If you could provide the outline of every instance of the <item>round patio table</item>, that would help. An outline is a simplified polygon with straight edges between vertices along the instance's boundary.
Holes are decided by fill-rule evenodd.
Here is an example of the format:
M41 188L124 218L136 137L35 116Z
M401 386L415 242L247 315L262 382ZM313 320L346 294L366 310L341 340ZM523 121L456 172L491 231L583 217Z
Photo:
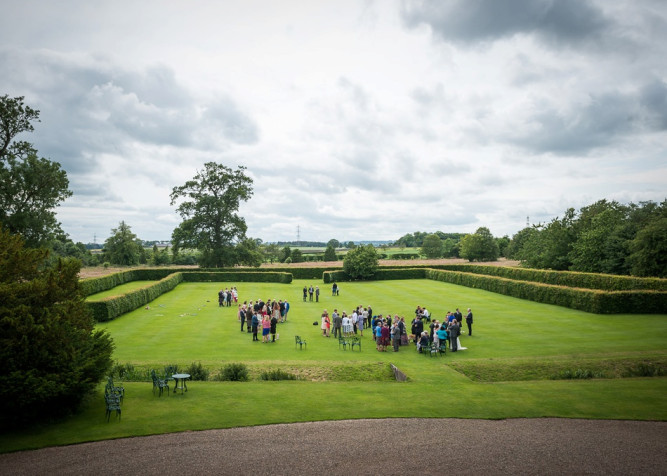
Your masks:
M181 393L187 392L187 387L186 380L190 378L190 374L184 373L172 374L172 376L175 380L175 386L173 394L176 395L178 389L181 389ZM179 385L180 382L180 387Z

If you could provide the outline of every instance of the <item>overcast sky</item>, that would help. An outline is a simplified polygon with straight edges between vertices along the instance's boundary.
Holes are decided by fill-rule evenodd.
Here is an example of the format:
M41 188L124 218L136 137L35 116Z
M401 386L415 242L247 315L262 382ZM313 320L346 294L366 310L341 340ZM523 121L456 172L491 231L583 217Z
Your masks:
M604 198L625 203L667 199L667 3L663 0L511 0L355 1L347 0L213 1L97 1L0 0L0 95L25 96L25 103L41 111L41 122L26 137L46 157L62 164L74 195L58 208L58 218L73 241L103 242L122 219L144 240L168 239L180 220L168 197L173 188L192 178L209 161L245 168L254 181L254 196L240 208L248 224L248 236L274 241L302 240L393 240L413 231L473 232L484 225L496 236L513 235L527 224L541 223Z

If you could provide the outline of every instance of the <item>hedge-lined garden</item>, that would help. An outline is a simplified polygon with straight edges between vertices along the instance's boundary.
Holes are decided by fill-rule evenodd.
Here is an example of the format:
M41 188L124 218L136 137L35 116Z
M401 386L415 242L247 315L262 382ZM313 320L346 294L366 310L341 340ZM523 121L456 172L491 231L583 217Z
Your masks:
M636 313L667 313L667 279L636 277L478 265L443 265L430 267L380 267L374 274L374 280L421 279L430 279L488 291L523 299L601 314ZM183 281L270 282L289 284L294 279L316 279L328 283L350 281L349 276L340 268L298 268L276 267L272 268L248 268L210 269L146 268L125 271L98 278L83 280L81 284L84 294L89 295L104 291L125 283L137 280L157 280L157 282L127 294L88 303L96 320L100 322L112 319L146 304Z

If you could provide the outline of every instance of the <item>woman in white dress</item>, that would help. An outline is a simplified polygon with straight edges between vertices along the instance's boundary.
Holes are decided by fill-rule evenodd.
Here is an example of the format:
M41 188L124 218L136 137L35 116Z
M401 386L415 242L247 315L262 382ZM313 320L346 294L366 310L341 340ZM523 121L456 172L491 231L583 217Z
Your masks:
M345 311L342 314L342 328L343 336L347 337L348 336L352 333L352 325L350 319L347 315Z

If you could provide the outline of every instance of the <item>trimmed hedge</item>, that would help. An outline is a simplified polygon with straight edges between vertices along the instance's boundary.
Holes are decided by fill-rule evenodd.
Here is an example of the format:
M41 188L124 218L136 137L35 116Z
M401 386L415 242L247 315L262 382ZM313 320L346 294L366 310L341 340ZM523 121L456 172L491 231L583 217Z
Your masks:
M125 313L129 312L147 304L161 295L171 290L183 281L183 273L174 273L152 284L143 287L120 296L116 296L103 299L99 301L87 301L86 303L91 310L95 320L99 322L109 321Z
M229 272L204 271L204 272L195 271L183 272L184 281L189 282L268 282L286 284L292 283L292 274L281 272L243 272L239 271Z
M389 280L412 279L424 279L426 276L426 269L422 268L398 268L382 269L382 268L377 270L374 276L374 280Z
M430 268L464 272L493 276L523 281L537 282L547 284L590 289L598 289L608 291L646 290L667 291L667 279L655 278L643 278L631 276L562 271L544 270L525 268L497 266L471 265L437 265Z
M382 268L377 270L373 276L372 280L389 280L412 279L424 279L426 276L426 268L402 268ZM325 283L332 283L336 281L340 282L345 281L351 281L348 274L340 269L340 271L324 271L322 278Z
M94 278L89 278L80 280L80 286L84 296L88 296L111 289L119 285L134 281L157 281L177 272L188 272L195 271L197 268L137 268L110 274L105 276Z
M402 260L417 259L421 258L419 253L395 253L388 256L388 258L392 260Z
M667 313L667 293L650 290L624 291L607 291L569 287L483 275L453 271L432 269L426 271L426 278L468 287L480 289L514 297L547 304L551 304L599 314L626 313Z
M109 321L123 314L144 306L166 292L170 291L183 281L192 282L220 282L224 281L243 282L272 282L286 284L292 283L292 275L288 273L267 272L259 273L229 272L175 272L160 280L120 296L113 296L97 301L87 301L86 303L91 311L95 320L99 322ZM139 273L137 280L149 280L148 276L154 276L160 273ZM128 278L124 275L123 279Z

